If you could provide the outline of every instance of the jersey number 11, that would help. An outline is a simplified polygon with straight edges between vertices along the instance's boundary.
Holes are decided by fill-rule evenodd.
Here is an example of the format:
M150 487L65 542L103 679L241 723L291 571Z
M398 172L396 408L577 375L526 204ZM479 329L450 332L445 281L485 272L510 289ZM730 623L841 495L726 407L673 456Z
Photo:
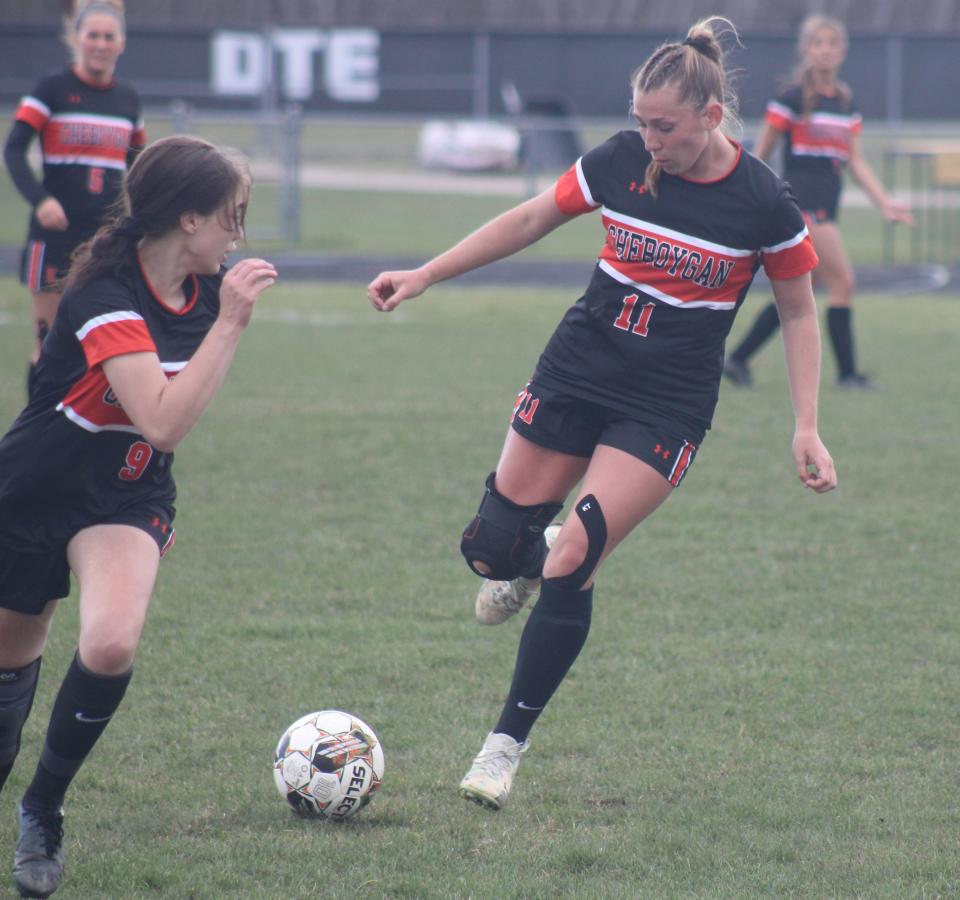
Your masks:
M633 316L636 305L639 298L637 294L631 294L624 297L622 310L613 325L622 330L629 331L643 337L648 335L650 320L655 304L650 302L640 307L639 314L635 323L633 323Z

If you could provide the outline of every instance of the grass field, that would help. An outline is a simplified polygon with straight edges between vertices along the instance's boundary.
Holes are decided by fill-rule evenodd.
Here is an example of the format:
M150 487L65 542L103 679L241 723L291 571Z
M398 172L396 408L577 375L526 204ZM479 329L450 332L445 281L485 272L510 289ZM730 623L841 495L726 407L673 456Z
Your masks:
M715 426L681 491L612 557L598 582L593 629L585 651L536 729L507 810L495 815L459 800L455 787L495 717L507 687L521 621L486 630L472 621L476 581L457 555L459 531L476 509L485 475L495 464L512 401L571 294L444 287L386 317L370 310L360 285L281 284L265 297L222 393L178 453L178 544L165 561L130 693L67 799L67 898L538 898L951 897L960 894L957 563L956 352L960 304L948 296L859 297L857 325L864 364L883 388L874 394L835 392L830 361L822 399L822 433L837 460L841 488L829 496L806 495L796 482L789 454L791 423L782 354L773 346L757 361L755 390L723 389ZM375 727L386 749L383 790L355 820L336 827L294 819L274 790L270 774L271 749L287 723L324 706L351 709ZM69 599L58 614L33 715L0 812L0 847L12 852L15 801L32 772L54 692L76 644L76 607ZM0 281L0 418L8 423L21 405L29 325L22 290L9 279ZM738 326L764 301L757 295Z

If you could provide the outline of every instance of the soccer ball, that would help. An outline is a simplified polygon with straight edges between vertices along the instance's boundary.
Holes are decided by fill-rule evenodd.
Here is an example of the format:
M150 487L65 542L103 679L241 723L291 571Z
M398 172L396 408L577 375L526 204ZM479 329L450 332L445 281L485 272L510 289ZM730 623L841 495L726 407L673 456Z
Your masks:
M380 785L384 771L384 755L379 741L372 728L356 716L337 710L324 710L306 715L294 722L281 737L274 754L273 777L278 790L299 815L344 821L369 803L372 794Z

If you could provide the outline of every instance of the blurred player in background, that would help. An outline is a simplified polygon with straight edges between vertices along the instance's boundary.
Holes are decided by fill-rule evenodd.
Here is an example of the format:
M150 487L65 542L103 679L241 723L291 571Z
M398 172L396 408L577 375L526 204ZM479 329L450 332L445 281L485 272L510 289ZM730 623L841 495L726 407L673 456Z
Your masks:
M551 189L503 214L417 270L381 273L367 289L373 306L386 312L437 283L517 252L577 216L601 209L605 241L587 293L568 310L519 396L497 470L489 476L478 514L463 533L461 550L471 569L486 579L477 599L477 617L487 625L502 622L539 589L539 598L523 629L513 680L499 719L460 785L461 795L494 810L505 805L529 732L582 649L590 626L594 578L605 557L672 494L690 467L712 419L721 379L724 341L760 263L771 279L781 314L795 420L793 457L801 484L819 493L836 485L833 461L818 436L819 329L809 273L817 261L802 215L786 184L722 132L733 106L715 27L733 28L725 19L695 24L684 41L662 45L633 76L633 110L639 129L621 132L582 157ZM574 509L548 547L544 532L579 482Z
M873 381L857 369L852 324L854 275L837 222L843 170L849 164L849 169L888 222L914 222L908 208L888 197L860 150L861 119L850 88L837 77L849 46L846 29L838 20L819 14L808 17L800 28L798 43L801 61L788 88L767 106L765 122L754 153L766 161L782 138L784 142L783 178L791 184L807 222L820 262L813 277L828 290L827 328L837 365L837 387L870 390ZM724 373L733 384L750 387L752 379L748 364L751 357L778 329L779 318L775 304L771 303L759 313L747 335L725 360Z
M57 315L40 351L33 397L0 442L0 787L6 781L18 752L21 732L31 707L51 620L59 599L69 595L71 571L78 584L80 631L77 651L55 700L40 760L18 809L20 831L13 877L23 896L47 897L63 879L63 803L65 792L125 695L162 554L173 543L176 488L171 472L174 448L192 428L223 382L259 294L276 280L274 267L261 259L244 259L224 274L223 262L241 238L251 182L245 163L196 138L172 136L143 150L126 177L127 215L107 223L76 253Z
M72 252L95 233L121 192L123 174L145 142L140 100L132 86L115 78L116 63L125 46L124 10L122 0L82 0L65 24L64 38L73 55L73 64L65 70L44 77L20 103L4 149L5 162L15 186L32 209L21 265L21 280L32 293L36 342L28 372L29 394L41 343L53 320L61 294L61 281L65 277ZM39 135L44 177L39 181L28 163L28 148Z

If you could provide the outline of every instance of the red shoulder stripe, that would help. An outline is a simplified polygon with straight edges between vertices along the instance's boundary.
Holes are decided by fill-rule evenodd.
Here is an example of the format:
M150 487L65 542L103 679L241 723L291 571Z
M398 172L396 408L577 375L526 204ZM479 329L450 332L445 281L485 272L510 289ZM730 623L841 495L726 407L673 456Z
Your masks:
M88 364L91 369L111 357L137 352L157 352L156 346L143 319L138 314L131 312L116 312L97 317L86 323L77 333Z

